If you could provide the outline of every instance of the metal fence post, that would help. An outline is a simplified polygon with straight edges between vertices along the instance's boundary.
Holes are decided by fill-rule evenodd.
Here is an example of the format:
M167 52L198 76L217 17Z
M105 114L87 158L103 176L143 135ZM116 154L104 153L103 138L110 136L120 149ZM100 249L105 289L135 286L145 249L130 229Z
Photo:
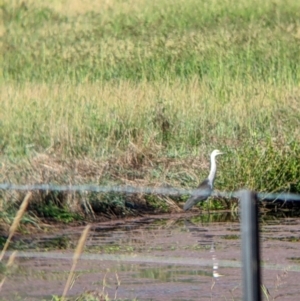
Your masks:
M257 201L258 199L256 193L246 190L242 190L240 193L241 215L242 245L242 263L243 285L243 295L244 293L243 301L261 301L261 290L260 257L259 231L258 214L258 206Z

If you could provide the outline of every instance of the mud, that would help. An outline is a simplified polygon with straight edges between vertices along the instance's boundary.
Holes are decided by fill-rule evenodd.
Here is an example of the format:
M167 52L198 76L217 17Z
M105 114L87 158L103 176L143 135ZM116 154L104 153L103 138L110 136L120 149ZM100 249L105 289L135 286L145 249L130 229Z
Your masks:
M87 291L97 291L107 294L110 298L148 300L242 300L240 230L239 218L228 214L191 216L181 215L148 217L103 223L93 224L87 241L85 250L76 268L76 275L68 296L77 296ZM19 241L19 251L13 267L9 270L1 291L0 300L51 300L53 295L61 295L72 264L73 251L84 227L62 229L57 233L46 235L37 235L33 238L27 237ZM263 268L262 279L265 290L264 300L298 300L300 291L299 283L300 271L300 218L271 218L261 217L261 240Z

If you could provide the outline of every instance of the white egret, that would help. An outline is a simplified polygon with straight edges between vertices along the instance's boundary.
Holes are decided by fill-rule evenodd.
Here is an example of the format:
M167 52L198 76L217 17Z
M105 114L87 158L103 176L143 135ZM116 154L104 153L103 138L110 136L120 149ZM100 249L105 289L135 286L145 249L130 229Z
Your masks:
M205 201L211 194L213 190L213 186L216 174L216 156L223 154L223 153L218 150L215 150L211 153L210 158L211 162L210 171L209 175L204 181L200 183L196 190L193 192L191 196L184 205L183 209L186 211L187 210L188 210L196 204L201 201Z

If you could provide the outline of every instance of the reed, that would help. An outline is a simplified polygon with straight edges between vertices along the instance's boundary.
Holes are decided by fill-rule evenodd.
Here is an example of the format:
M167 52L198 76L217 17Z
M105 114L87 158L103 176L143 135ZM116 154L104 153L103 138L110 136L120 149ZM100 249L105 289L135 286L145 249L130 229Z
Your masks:
M28 206L30 198L31 198L32 194L31 192L28 192L25 197L18 211L17 212L12 224L9 229L9 234L8 239L7 239L0 255L0 262L1 262L10 243L12 238L16 231L25 212Z
M91 225L87 225L82 233L80 238L79 240L73 256L73 261L71 269L66 283L64 289L62 296L62 300L64 300L70 287L71 283L74 273L75 269L79 259L83 251L84 247Z

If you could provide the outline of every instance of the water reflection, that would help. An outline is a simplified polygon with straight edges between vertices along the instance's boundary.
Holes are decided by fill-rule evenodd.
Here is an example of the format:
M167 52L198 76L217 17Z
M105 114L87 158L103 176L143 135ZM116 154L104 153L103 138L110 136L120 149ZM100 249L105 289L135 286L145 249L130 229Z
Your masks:
M214 214L199 214L195 216L179 215L128 220L93 225L85 250L77 268L77 278L70 293L74 295L81 293L86 289L93 290L101 288L105 282L105 290L112 298L115 292L117 275L120 282L118 289L118 297L124 299L137 298L141 300L223 300L227 299L242 300L240 258L240 230L239 217L227 212ZM28 249L28 253L18 253L26 259L18 258L19 272L11 276L1 291L7 297L11 296L11 288L18 282L18 296L27 296L31 300L40 300L42 296L48 296L60 294L71 265L72 252L84 227L65 229L56 234L36 236L32 239L23 239L22 250ZM262 259L264 263L263 284L273 298L284 295L288 291L290 300L298 300L299 290L297 280L299 276L300 219L295 217L281 218L261 214ZM39 289L35 289L37 281Z

